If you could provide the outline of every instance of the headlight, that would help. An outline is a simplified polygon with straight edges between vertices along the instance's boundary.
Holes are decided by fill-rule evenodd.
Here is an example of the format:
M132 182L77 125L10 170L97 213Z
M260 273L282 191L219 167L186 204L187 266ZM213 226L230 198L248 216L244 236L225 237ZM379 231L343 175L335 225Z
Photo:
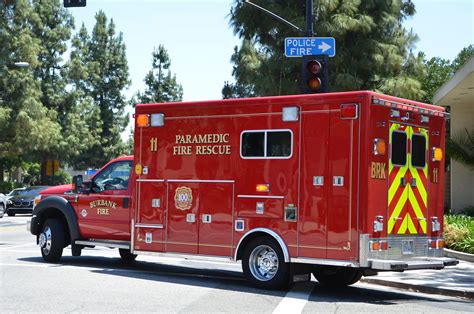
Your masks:
M37 204L39 204L42 198L42 195L38 195L34 198L33 205L33 209L35 208Z

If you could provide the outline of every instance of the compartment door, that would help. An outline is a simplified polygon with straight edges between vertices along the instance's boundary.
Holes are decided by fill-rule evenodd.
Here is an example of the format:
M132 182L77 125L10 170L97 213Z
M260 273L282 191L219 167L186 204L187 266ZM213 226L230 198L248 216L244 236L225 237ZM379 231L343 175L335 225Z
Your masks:
M170 252L198 254L198 240L199 198L199 183L183 181L168 181L168 192L167 231L166 246L165 251Z
M231 257L232 255L233 216L233 183L222 182L201 182L199 185L200 200L198 233L199 231L199 254L208 255L213 255Z
M164 239L164 231L166 227L165 222L166 196L166 186L163 180L139 179L137 183L137 192L138 198L135 222L135 229L134 238L135 250L160 252L164 250L163 237Z
M358 254L357 220L357 198L359 186L359 122L359 118L347 119L341 118L341 112L338 110L332 110L330 115L329 130L330 134L328 147L329 153L328 164L329 168L327 228L327 259L350 260L357 258ZM360 104L355 110L360 110Z

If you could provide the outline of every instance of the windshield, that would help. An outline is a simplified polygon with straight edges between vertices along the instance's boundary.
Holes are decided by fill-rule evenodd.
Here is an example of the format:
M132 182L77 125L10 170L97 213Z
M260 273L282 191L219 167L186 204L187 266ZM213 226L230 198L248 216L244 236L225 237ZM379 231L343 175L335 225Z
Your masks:
M30 187L23 190L20 190L18 194L17 195L33 196L36 195L43 190L49 187L45 186L41 186L39 187Z
M11 191L9 191L11 192L6 195L8 196L15 196L20 194L21 192L25 190L26 189L15 189Z

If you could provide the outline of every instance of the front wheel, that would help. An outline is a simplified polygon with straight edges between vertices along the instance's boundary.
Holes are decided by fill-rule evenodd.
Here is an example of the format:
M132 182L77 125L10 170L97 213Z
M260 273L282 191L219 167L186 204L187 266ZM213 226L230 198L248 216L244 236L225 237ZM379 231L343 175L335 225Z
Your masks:
M7 211L7 215L10 216L15 216L16 212L15 214L14 210L10 209L8 210Z
M44 224L41 234L39 236L39 245L41 249L42 256L45 261L54 263L60 261L62 254L65 242L65 233L60 221L57 219L47 219Z
M123 262L129 263L135 261L135 260L137 256L136 254L132 254L129 249L119 249L119 253Z
M355 268L341 267L317 267L313 272L313 274L320 284L327 287L332 288L338 288L348 286L353 284L359 281L362 276L361 270Z
M263 238L254 238L245 248L242 258L242 266L244 274L249 281L254 285L260 288L269 289L281 289L286 287L289 283L289 264L285 263L282 251L278 243L270 238L267 237Z

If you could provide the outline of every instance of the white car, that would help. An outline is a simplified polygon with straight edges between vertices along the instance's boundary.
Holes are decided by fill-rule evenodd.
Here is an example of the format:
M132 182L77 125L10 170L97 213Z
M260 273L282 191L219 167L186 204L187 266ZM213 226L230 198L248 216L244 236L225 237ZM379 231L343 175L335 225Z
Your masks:
M0 218L3 218L7 205L7 197L2 193L0 193Z

